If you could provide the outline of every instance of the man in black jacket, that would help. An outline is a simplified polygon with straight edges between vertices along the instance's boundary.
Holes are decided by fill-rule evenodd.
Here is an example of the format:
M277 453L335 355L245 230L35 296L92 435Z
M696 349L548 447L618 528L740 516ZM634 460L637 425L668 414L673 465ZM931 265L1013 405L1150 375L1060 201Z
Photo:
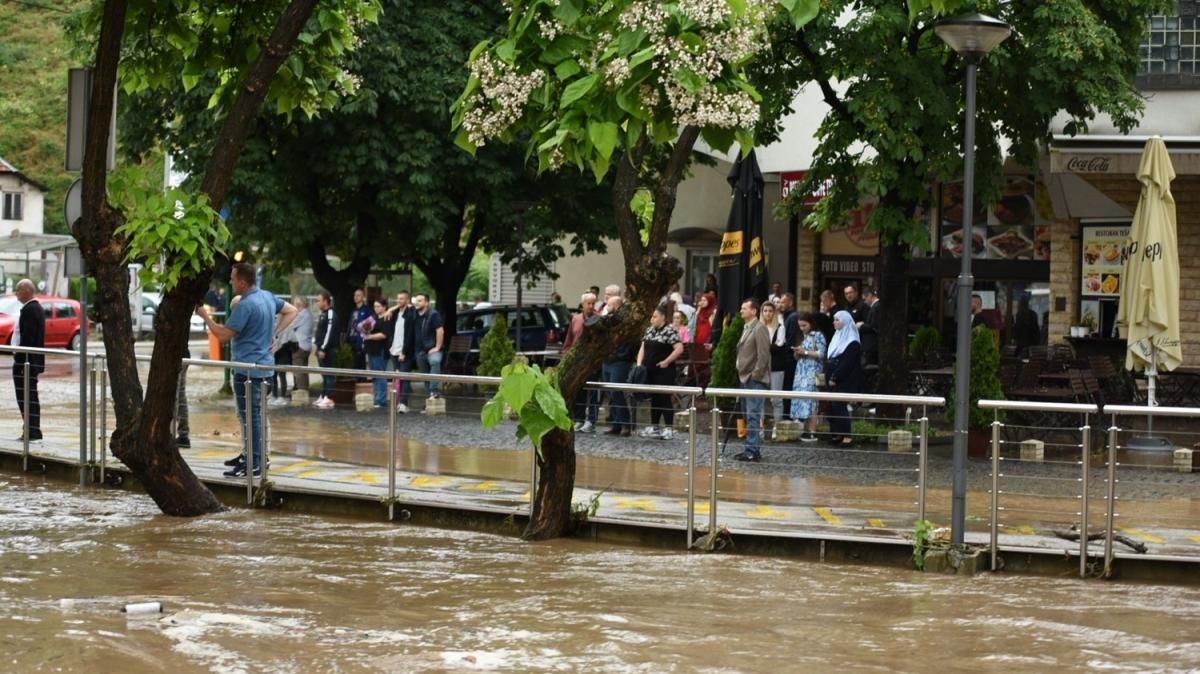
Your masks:
M864 292L864 301L868 308L865 319L859 327L861 345L862 343L864 365L879 365L879 331L882 320L882 308L878 295L878 291L872 287L868 287Z
M409 291L402 291L396 296L397 302L387 313L395 315L393 338L388 350L393 359L395 369L400 372L412 372L416 359L415 337L416 311L410 302L411 297ZM408 405L412 384L398 378L394 383L397 393L397 412L406 414L409 410Z
M32 442L41 441L42 435L40 428L40 407L37 388L38 376L44 369L44 355L17 353L14 357L13 376L18 406L25 420L28 431L28 440ZM18 322L11 338L11 345L32 348L44 348L45 322L45 313L43 308L34 297L36 288L30 279L23 279L16 285L16 296L21 305ZM25 396L25 363L29 362L28 401Z

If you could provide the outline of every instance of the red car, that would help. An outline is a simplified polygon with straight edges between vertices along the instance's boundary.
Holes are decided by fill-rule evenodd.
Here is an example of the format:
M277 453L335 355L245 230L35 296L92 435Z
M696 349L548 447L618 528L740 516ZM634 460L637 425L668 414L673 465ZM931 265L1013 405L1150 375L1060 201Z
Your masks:
M35 299L42 305L46 315L45 332L45 348L66 348L76 351L80 345L80 330L79 303L75 300L60 297L36 295ZM12 294L0 297L0 343L9 345L18 320L21 305L16 296Z

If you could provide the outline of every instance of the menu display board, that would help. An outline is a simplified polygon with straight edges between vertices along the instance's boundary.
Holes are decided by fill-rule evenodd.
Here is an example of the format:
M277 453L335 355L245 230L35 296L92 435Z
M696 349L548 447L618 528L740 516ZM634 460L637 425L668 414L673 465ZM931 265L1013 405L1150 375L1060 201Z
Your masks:
M1084 226L1082 230L1081 295L1099 297L1118 297L1120 293L1124 258L1124 248L1131 229L1130 225L1105 225L1101 226Z
M977 206L971 220L971 247L975 258L1006 260L1048 260L1050 255L1050 237L1047 222L1053 215L1044 186L1038 186L1031 176L1005 176L1000 199L989 207ZM964 247L962 229L963 201L961 180L943 185L941 204L942 223L940 244L943 256L960 257Z

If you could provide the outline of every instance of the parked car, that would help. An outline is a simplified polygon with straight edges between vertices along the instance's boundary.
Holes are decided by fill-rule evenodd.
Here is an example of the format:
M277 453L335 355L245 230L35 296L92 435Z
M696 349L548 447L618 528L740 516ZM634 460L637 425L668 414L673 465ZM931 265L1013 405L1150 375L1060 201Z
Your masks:
M45 333L45 348L67 348L76 351L80 346L79 302L68 298L42 295L35 295L35 299L41 304L46 314ZM21 306L15 295L7 295L0 298L0 343L9 345L16 326Z
M521 329L522 337L520 346L522 351L535 351L558 348L566 334L570 317L558 308L547 305L527 305L521 307ZM471 348L476 349L493 324L496 314L503 314L508 327L509 337L516 343L516 327L517 307L513 305L495 305L490 307L464 310L457 314L455 336L471 336Z
M144 292L142 295L142 331L148 332L153 331L154 319L162 299L161 294L156 292ZM195 334L197 333L202 334L206 333L206 325L203 319L192 313L189 326L190 333Z

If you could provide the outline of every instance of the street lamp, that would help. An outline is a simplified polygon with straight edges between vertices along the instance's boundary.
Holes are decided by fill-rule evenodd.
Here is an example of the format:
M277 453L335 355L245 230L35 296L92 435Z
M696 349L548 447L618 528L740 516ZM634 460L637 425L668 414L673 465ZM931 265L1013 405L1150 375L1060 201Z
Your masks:
M957 289L956 377L953 452L952 523L951 544L962 544L964 540L966 497L966 478L971 332L971 299L974 283L971 268L973 249L972 237L975 149L976 79L978 62L1011 34L1011 26L997 19L977 13L946 19L937 23L933 31L966 61L966 99L964 153L963 219L962 230L964 244L961 256L961 268Z

